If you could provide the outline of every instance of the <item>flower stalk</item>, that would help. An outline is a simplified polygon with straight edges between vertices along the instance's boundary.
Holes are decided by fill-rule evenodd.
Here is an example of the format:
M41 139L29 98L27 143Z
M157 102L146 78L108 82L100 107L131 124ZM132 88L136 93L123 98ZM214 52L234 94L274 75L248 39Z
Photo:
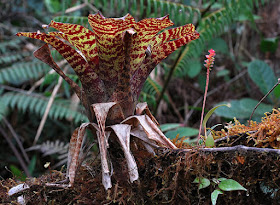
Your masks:
M209 83L209 77L212 66L213 68L214 63L215 51L212 49L210 49L209 51L208 49L209 55L206 55L206 60L203 62L205 62L204 66L205 66L207 70L206 77L206 82L204 96L202 109L200 125L199 130L198 139L198 143L201 138L202 127L204 115L204 111L206 102L207 94ZM205 138L207 138L206 127L204 127L204 130Z

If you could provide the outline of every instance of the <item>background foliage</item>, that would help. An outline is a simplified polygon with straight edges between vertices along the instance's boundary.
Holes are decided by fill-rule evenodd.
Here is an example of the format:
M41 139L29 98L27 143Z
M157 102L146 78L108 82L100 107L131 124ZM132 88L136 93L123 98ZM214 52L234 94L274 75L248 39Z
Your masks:
M0 87L0 137L2 137L0 145L0 176L5 178L14 174L19 176L23 169L26 175L31 175L35 176L46 169L42 166L47 162L51 161L51 166L63 162L68 141L74 128L87 120L81 107L76 97L65 82L60 85L58 93L53 93L54 87L58 85L58 75L52 71L48 66L38 61L32 56L32 52L43 43L37 41L15 37L14 34L19 31L31 31L42 30L41 25L47 24L52 20L70 23L81 24L89 28L86 16L90 13L95 13L99 10L107 17L120 17L129 12L138 20L149 17L159 17L168 14L176 26L191 23L195 24L201 36L199 40L194 41L177 51L157 67L145 83L144 87L139 100L147 102L159 121L162 125L162 129L168 137L173 138L177 135L186 136L189 143L196 141L195 137L198 133L199 119L205 83L205 71L203 67L204 56L209 48L213 48L217 54L215 65L210 76L210 87L207 104L209 110L216 105L228 103L231 107L220 107L209 121L209 126L230 121L235 117L244 122L248 119L254 107L258 101L277 81L280 71L276 59L280 57L278 46L279 28L277 8L280 8L279 2L271 0L176 0L171 1L151 0L97 0L93 1L71 0L60 1L56 0L37 1L33 0L22 1L12 0L0 2L2 10L0 14ZM274 107L279 107L280 90L279 85L275 90L256 111L254 119L259 121L264 112L269 112ZM57 53L53 51L54 58L74 81L78 81L71 69ZM32 147L34 138L37 132L40 123L44 126L37 145ZM48 103L51 98L55 99L49 110L45 124L41 122ZM11 146L15 147L11 153Z

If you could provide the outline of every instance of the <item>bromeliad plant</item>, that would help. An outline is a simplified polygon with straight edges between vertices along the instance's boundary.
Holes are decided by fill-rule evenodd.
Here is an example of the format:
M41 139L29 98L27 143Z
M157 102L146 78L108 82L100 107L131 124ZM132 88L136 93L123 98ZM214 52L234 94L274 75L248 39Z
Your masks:
M129 14L121 18L106 18L100 13L87 17L93 31L79 25L51 21L50 25L44 25L43 29L51 27L59 31L45 33L37 32L26 33L22 32L16 34L20 36L24 36L44 41L46 44L34 52L34 56L51 66L61 76L68 82L80 99L87 112L90 123L84 123L74 131L70 143L67 174L71 185L73 185L76 172L79 162L80 149L87 128L96 133L100 150L102 169L102 179L105 189L112 188L107 150L108 146L108 139L110 134L116 136L121 146L128 165L130 180L132 182L138 179L138 170L133 156L130 151L130 134L140 139L150 152L152 147L163 146L169 148L177 148L174 144L167 139L158 127L146 104L142 103L136 104L145 80L157 64L178 48L200 37L192 24L166 30L158 34L162 30L174 24L167 15L161 18L150 18L135 22L134 18ZM64 74L51 57L48 44L57 50L68 62L73 68L82 84L82 89Z

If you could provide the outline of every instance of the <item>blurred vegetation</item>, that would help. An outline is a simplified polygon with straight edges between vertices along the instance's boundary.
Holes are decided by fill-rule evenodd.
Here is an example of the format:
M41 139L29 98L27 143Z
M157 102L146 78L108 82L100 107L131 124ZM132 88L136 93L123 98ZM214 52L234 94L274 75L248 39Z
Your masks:
M150 17L160 17L168 14L176 26L192 23L196 25L198 31L201 35L199 39L178 50L156 68L145 83L144 87L139 100L147 102L161 124L163 130L169 138L175 138L178 133L181 137L185 136L189 143L196 141L195 137L198 133L199 122L206 77L206 72L203 68L204 56L209 48L213 48L217 53L215 65L210 74L210 84L206 107L208 110L219 104L230 104L230 108L221 106L210 118L208 122L210 127L216 124L230 122L234 117L244 122L249 119L251 113L258 100L272 88L280 74L279 64L276 60L280 55L278 43L279 31L277 21L280 17L276 10L280 8L278 1L266 0L176 0L169 1L153 0L97 0L93 1L71 0L46 0L42 1L30 0L20 1L16 0L4 1L0 2L1 9L0 16L0 132L1 139L0 148L0 176L6 178L14 175L22 179L26 176L36 176L45 171L44 164L51 161L51 167L60 166L65 162L66 152L72 131L79 125L87 120L83 110L67 83L63 82L59 84L58 75L47 66L33 57L32 52L42 44L41 42L13 36L17 32L43 30L40 25L47 24L52 20L63 22L79 24L89 28L86 16L90 13L95 13L99 10L107 17L120 17L129 12L138 20ZM279 85L256 111L253 119L259 121L264 112L271 112L273 107L279 107L280 88ZM55 51L52 51L55 59L72 80L78 81L72 70ZM44 125L37 145L33 146L33 141L36 135L40 124ZM47 114L45 112L50 98L54 100ZM44 113L47 117L46 122L41 122ZM53 91L57 85L58 93Z

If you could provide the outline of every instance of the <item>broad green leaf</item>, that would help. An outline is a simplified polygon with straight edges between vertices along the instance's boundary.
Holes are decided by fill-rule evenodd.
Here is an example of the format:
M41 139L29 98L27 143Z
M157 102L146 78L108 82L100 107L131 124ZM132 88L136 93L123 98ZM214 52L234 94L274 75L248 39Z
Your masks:
M250 63L248 67L248 73L250 77L259 88L263 94L266 94L274 85L277 81L276 77L273 71L268 64L263 61L259 60L255 60L251 62Z
M278 37L273 37L275 38L265 38L261 40L260 48L262 52L270 52L275 53L278 47L278 43L279 39Z
M200 177L196 177L194 181L192 182L194 183L198 183L199 185L199 189L202 189L208 187L210 184L210 180L209 180L206 178Z
M221 190L217 189L215 189L211 194L211 199L212 205L216 205L217 199L219 194L223 194L223 192Z
M180 127L180 124L178 123L166 123L168 124L164 124L160 125L161 131L164 132L174 129Z
M197 76L200 72L203 66L199 60L193 60L189 65L190 68L187 71L187 75L191 78L193 78Z
M218 104L227 104L231 107L221 107L215 111L215 114L219 116L227 118L232 119L236 116L239 119L249 119L250 116L255 106L257 105L258 101L253 99L248 98L244 98L239 100L234 100L227 102L222 102ZM255 112L253 119L257 119L260 120L262 116L263 117L265 112L270 112L273 108L273 106L268 104L261 103Z
M227 180L227 178L218 178L219 181L223 181Z
M188 137L198 135L199 132L198 129L196 129L188 127L179 127L178 129L174 130L167 131L165 134L169 139L173 139L179 134L180 137Z
M229 191L242 190L247 191L247 189L245 188L236 181L232 179L226 179L228 180L224 180L219 183L218 186L221 190L225 191Z
M228 54L229 53L228 50L228 46L226 42L221 38L214 38L216 39L212 39L209 43L208 46L209 50L211 48L213 49L218 53Z

